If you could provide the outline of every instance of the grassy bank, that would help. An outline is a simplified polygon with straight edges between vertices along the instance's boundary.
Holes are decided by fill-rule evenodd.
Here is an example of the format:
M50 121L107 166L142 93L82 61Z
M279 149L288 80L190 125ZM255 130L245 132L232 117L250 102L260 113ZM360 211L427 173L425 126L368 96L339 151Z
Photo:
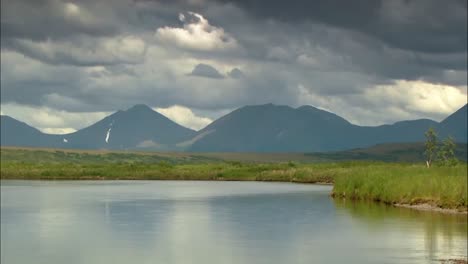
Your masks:
M467 198L467 165L463 164L453 167L433 167L429 169L421 165L399 164L393 164L384 165L371 165L368 167L355 167L352 173L347 175L341 175L334 178L334 186L333 195L337 197L344 197L350 199L355 199L379 201L389 204L420 204L425 203L443 208L457 208L465 210L468 205Z
M275 162L269 163L225 161L215 155L208 157L186 154L163 154L107 153L68 151L6 150L2 150L1 179L65 180L215 180L238 181L273 181L307 183L334 183L333 196L346 198L378 201L390 204L402 203L409 204L425 203L445 208L456 208L467 210L467 167L466 163L453 167L435 167L428 169L422 164L412 164L364 161L352 162L299 163L289 162Z
M310 183L323 182L332 183L334 173L329 170L333 168L320 168L320 166L298 165L293 163L263 164L252 163L226 162L191 164L173 164L165 162L161 162L153 164L143 163L104 163L100 164L88 163L39 163L35 164L29 163L7 162L3 162L1 168L1 179L8 179L60 180L84 180L88 179L103 180L216 180L239 181L276 181Z

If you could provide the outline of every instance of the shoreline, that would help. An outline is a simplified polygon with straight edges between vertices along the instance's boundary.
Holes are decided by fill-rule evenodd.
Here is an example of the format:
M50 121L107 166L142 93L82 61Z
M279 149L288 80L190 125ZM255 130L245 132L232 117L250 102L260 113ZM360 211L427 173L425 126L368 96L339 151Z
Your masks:
M438 261L444 264L467 264L468 262L468 258L465 257L464 259L439 259Z
M103 177L98 178L94 177L83 177L85 178L73 179L18 179L0 178L0 181L57 181L61 182L72 181L97 181L95 182L104 181L204 181L215 182L219 181L230 182L273 182L282 183L305 184L329 186L334 186L334 184L330 182L318 182L296 181L292 180L288 181L274 180L244 180L240 179L236 180L220 179L149 179L106 179ZM461 210L458 208L443 208L426 202L422 203L411 204L405 203L386 203L381 201L371 200L374 203L382 203L390 206L428 212L434 212L443 214L464 215L468 215L468 206L465 210ZM334 199L348 199L345 196L336 194L332 191L329 196ZM355 199L349 198L350 200L355 201L364 201L361 199Z
M448 208L443 208L426 203L416 204L405 204L395 203L397 204L393 204L393 206L402 208L406 208L415 210L422 211L436 212L444 214L453 214L464 215L468 215L468 208L465 208L465 210L454 209Z
M444 208L427 202L427 199L425 202L409 204L410 203L401 203L397 202L393 203L381 201L382 200L369 199L349 198L341 194L337 194L333 192L329 195L333 198L340 199L344 199L344 200L348 199L352 201L369 201L373 203L379 203L394 207L410 209L418 211L434 212L443 214L462 215L468 215L468 207L464 207L464 210L459 207L455 208Z
M468 206L468 180L466 176L468 167L466 163L460 163L454 166L435 166L428 170L423 163L363 161L320 162L304 163L291 161L283 162L254 162L253 157L249 157L250 162L230 161L222 160L223 156L212 156L208 158L190 155L182 157L177 153L165 156L155 155L143 155L131 153L123 154L110 152L106 154L64 152L60 151L16 150L1 148L2 157L0 171L0 180L52 180L56 181L79 180L97 181L108 180L156 180L229 181L283 182L332 186L331 195L348 199L365 200L383 203L387 205L403 204L413 209L449 212L458 210L465 211ZM416 205L425 203L429 205Z

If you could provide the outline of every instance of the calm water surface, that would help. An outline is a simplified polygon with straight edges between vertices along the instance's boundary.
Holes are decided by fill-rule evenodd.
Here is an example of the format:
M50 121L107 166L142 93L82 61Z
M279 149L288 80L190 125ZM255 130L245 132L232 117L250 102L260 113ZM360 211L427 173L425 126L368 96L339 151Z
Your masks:
M71 263L89 264L152 263L198 263L202 264L221 263L258 263L439 263L437 259L460 258L467 256L467 216L446 215L387 207L373 204L336 201L328 197L331 187L280 183L230 182L117 181L82 182L1 181L1 264L32 263L54 264Z

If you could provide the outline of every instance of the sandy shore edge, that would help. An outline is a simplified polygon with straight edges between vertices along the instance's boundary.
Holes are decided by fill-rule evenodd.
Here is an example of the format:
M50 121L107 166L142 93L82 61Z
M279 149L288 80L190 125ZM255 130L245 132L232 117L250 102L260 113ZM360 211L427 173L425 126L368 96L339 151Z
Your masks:
M430 211L448 214L461 214L468 215L468 211L466 209L464 210L455 209L443 208L426 203L418 204L402 204L396 203L398 204L394 204L394 206L399 207L408 208L423 211Z
M437 260L444 264L466 264L468 263L468 259L466 258L464 259L445 259Z

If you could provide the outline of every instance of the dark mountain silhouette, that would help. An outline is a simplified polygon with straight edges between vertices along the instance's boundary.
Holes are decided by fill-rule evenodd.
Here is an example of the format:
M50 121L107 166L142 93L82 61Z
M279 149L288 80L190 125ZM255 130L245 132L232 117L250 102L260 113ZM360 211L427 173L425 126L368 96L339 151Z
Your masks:
M70 134L60 135L50 135L44 134L36 129L31 127L12 118L7 117L4 124L2 115L2 146L22 146L45 147L75 148L80 149L153 149L164 150L168 149L176 143L185 140L194 136L196 132L177 124L145 105L137 105L125 111L119 111L90 126Z
M59 140L58 136L45 134L39 131L39 130L13 118L8 116L2 115L0 121L0 128L1 146L19 146L42 147L57 147L59 144Z
M64 144L67 148L108 149L135 149L139 148L158 149L168 149L176 143L187 139L194 136L196 132L179 125L145 105L137 105L125 111L119 111L88 127L71 134L64 135L68 142Z
M463 142L467 142L467 111L468 113L467 104L442 121L439 126L439 130L440 135L445 137L448 136L452 136L456 141Z
M234 111L219 119L200 131L188 149L192 151L212 151L227 152L231 151L244 152L306 152L335 151L361 147L366 147L381 143L424 142L424 132L431 127L438 129L442 124L426 119L398 122L394 124L371 127L353 125L344 119L332 113L309 106L303 106L295 109L287 106L268 105L247 106ZM456 112L457 122L443 129L445 134L450 133L455 135L466 134L466 120L464 128L458 120L458 116L463 114ZM461 138L460 142L466 142L466 138Z
M302 151L318 149L338 149L346 140L343 131L349 130L352 126L348 121L334 114L308 106L304 106L296 109L286 106L279 106L271 104L266 105L248 106L238 109L214 122L205 128L198 132L199 139L192 144L189 149L193 151L254 151L264 152L273 151Z
M377 144L388 143L424 142L424 132L431 127L435 128L442 138L450 134L459 142L467 142L467 127L466 123L467 109L466 105L440 123L426 119L398 122L394 124L373 127L367 126L357 126L334 114L311 106L304 106L297 108L267 104L242 107L220 118L198 132L189 129L179 125L144 105L137 105L125 111L119 111L88 127L66 135L50 135L42 133L38 130L10 117L1 116L2 146L20 146L89 149L140 149L163 150L181 150L207 152L316 152L335 151L373 146Z

